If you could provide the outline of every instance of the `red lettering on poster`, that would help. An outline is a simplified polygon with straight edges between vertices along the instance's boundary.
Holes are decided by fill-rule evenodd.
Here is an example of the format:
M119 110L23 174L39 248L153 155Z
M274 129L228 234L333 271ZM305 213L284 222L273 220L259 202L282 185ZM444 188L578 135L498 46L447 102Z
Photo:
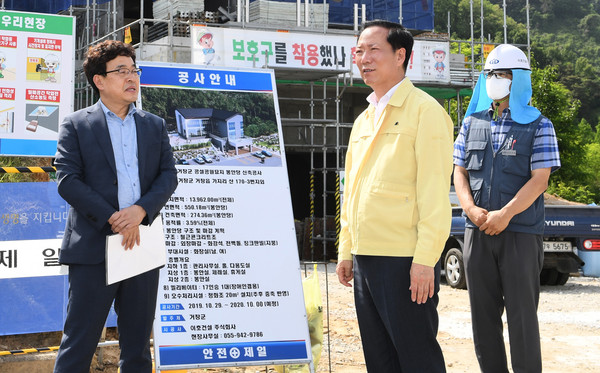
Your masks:
M28 41L27 46L31 49L39 49L57 51L61 51L62 47L62 40L58 39L53 39L33 37L28 37Z
M26 100L38 101L55 102L60 102L60 91L56 90L34 89L26 89Z
M15 88L0 88L0 99L7 100L14 100L15 98Z
M16 36L4 35L0 35L0 47L15 48L17 47L17 38Z

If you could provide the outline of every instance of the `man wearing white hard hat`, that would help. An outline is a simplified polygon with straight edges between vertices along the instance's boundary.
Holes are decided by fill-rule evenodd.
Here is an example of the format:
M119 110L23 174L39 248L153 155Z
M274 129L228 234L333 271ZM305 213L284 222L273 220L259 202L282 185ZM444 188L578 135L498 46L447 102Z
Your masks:
M529 105L532 94L530 63L523 51L511 45L504 44L496 47L487 57L484 70L480 75L454 147L454 180L455 188L466 218L465 242L463 251L467 284L470 298L475 350L482 373L497 372L508 373L507 359L504 345L502 315L506 308L513 373L542 372L541 352L537 311L540 287L539 276L543 265L544 193L547 187L549 175L560 167L558 147L552 123L535 108Z

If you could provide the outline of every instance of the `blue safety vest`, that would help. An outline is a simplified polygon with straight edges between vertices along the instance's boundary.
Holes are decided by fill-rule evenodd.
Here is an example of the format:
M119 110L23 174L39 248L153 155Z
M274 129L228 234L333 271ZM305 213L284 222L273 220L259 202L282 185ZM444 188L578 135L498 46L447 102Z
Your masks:
M465 136L465 167L469 175L469 181L474 201L476 205L489 211L498 210L507 204L531 177L530 163L535 133L542 116L528 124L521 124L514 122L499 150L494 153L491 135L491 111L485 110L474 114L469 128ZM537 234L543 234L544 226L544 202L542 193L529 208L512 218L506 230L517 232ZM466 217L466 226L470 228L478 228Z

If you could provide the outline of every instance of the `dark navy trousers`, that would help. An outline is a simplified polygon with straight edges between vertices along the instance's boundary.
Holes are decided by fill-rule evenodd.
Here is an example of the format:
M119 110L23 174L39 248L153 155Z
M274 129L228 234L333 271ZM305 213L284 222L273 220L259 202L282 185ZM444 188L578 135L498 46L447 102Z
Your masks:
M150 350L150 338L155 312L159 272L159 268L111 285L106 286L105 263L94 265L85 265L73 264L69 265L69 300L61 344L58 352L54 370L55 373L88 373L92 359L113 300L116 312L121 352L120 369L121 373L152 373L152 360Z
M412 257L395 257L355 255L354 260L354 292L357 315L367 370L371 373L438 373L446 371L442 351L436 339L438 328L438 316L437 312L440 271L439 261L434 269L435 277L435 294L425 303L420 305L411 301L410 284L410 270L412 263Z

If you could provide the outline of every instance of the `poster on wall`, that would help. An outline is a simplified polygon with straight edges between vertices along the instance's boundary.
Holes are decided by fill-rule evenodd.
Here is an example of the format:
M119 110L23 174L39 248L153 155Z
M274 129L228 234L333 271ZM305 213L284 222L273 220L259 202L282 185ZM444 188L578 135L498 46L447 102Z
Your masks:
M141 78L141 107L165 119L177 166L179 186L162 211L168 263L161 270L154 334L156 370L220 366L242 366L309 362L311 356L299 261L273 70L229 69L214 67L139 62L143 72Z
M357 37L353 35L330 35L289 32L246 30L241 34L238 29L224 28L213 28L200 25L193 25L191 31L192 55L192 63L207 66L259 67L304 69L337 72L343 73L352 71L353 77L360 78L360 73L355 62L355 50ZM416 39L407 67L407 75L413 82L450 83L449 58L449 42L421 40Z
M73 92L75 29L75 18L70 16L51 15L47 14L6 11L0 11L0 155L25 156L55 156L59 125L63 118L73 110Z

